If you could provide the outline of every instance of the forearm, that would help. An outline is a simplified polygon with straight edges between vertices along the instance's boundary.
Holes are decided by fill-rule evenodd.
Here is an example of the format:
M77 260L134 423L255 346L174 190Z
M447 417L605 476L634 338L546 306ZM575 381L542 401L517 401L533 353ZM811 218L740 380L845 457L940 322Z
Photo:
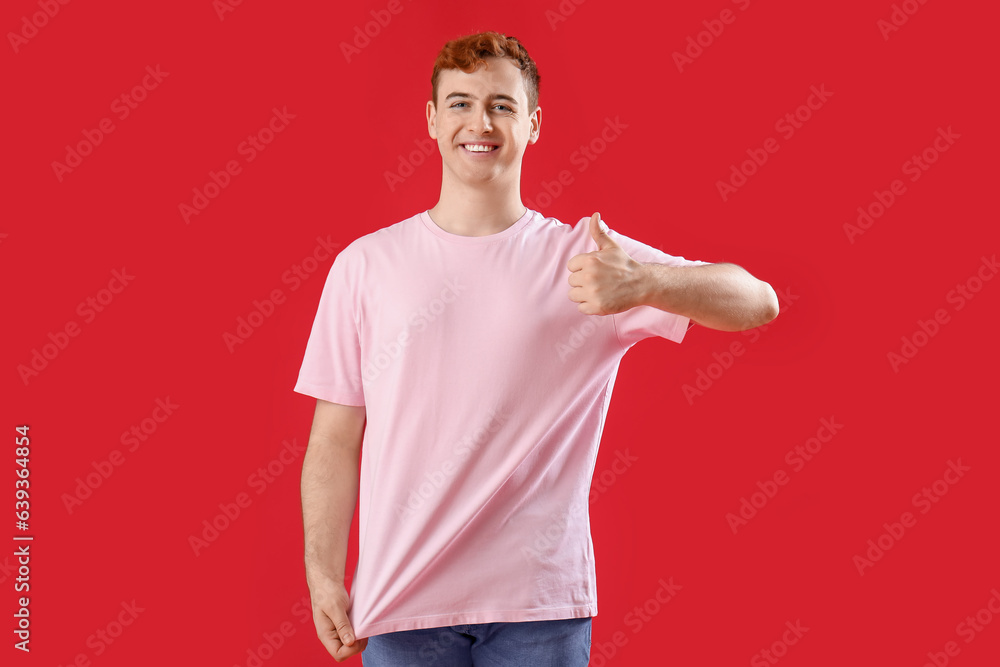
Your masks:
M706 327L724 331L739 331L756 327L771 321L777 316L779 307L776 295L769 284L759 280L737 265L729 263L720 263L698 266L674 267L662 264L642 264L638 305L649 305L662 310L682 315Z
M342 581L344 577L349 535L358 495L358 450L311 438L304 458L301 485L304 528L306 572L311 584L313 574L321 574Z

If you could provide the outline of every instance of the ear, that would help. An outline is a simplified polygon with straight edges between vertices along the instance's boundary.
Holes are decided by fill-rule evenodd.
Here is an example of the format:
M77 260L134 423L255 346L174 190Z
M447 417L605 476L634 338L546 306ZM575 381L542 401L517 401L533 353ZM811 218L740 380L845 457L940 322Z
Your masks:
M436 132L436 108L434 103L432 100L428 100L426 110L426 115L427 119L429 136L433 139L437 139Z
M531 130L528 141L529 144L533 144L538 140L540 132L541 116L542 108L537 106L529 118L529 121L531 126Z

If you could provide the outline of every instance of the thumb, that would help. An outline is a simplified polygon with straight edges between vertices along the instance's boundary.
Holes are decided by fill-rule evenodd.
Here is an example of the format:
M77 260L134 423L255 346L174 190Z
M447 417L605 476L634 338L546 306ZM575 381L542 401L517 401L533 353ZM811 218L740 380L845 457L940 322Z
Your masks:
M606 226L601 220L599 212L595 212L590 219L590 231L593 238L597 244L599 250L603 250L609 248L615 248L620 247L608 234L606 230Z
M335 617L331 619L336 630L337 635L342 643L349 646L354 644L355 639L352 627L347 615L340 610L337 610L334 615Z

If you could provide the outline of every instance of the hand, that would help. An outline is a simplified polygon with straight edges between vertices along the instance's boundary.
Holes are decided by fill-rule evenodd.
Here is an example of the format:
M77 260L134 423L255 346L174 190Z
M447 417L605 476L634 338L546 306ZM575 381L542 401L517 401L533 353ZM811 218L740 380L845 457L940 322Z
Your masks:
M601 227L600 214L595 212L590 219L590 232L598 247L597 251L577 255L570 259L566 267L570 270L569 283L572 287L569 291L569 299L579 304L578 308L583 314L606 315L625 311L641 304L642 276L642 264L632 259Z
M313 617L319 639L338 663L363 651L368 643L368 638L358 639L356 638L347 613L350 601L348 592L342 581L319 574L310 577L310 593L312 601Z

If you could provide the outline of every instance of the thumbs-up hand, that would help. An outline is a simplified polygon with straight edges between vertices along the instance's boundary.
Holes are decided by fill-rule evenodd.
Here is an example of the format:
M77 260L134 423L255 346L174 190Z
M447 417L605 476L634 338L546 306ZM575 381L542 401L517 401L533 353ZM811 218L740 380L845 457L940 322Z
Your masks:
M608 234L601 223L600 214L595 212L590 219L590 232L597 245L598 250L573 256L568 263L570 291L569 296L570 300L577 303L581 313L593 315L607 315L625 311L641 303L642 277L642 264L632 259Z

